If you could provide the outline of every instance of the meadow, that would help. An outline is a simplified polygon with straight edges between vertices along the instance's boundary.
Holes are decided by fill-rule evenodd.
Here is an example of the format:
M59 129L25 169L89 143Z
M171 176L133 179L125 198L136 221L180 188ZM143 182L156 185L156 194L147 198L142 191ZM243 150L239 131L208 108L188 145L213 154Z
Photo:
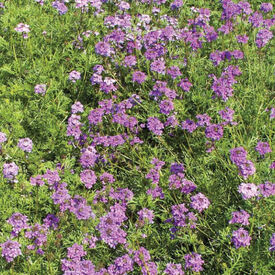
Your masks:
M275 3L255 0L244 1L230 0L139 0L135 1L101 0L0 0L0 98L0 275L25 275L88 275L161 274L180 275L184 274L267 275L275 274L275 80Z

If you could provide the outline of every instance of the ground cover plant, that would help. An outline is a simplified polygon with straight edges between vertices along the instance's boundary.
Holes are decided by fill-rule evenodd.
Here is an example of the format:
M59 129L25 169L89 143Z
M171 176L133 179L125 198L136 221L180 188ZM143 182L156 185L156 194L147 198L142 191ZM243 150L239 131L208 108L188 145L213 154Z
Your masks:
M275 226L274 142L275 138L275 45L273 36L275 27L274 3L261 1L151 0L125 1L101 0L8 0L0 3L0 196L0 274L95 274L99 275L140 274L210 274L275 274Z

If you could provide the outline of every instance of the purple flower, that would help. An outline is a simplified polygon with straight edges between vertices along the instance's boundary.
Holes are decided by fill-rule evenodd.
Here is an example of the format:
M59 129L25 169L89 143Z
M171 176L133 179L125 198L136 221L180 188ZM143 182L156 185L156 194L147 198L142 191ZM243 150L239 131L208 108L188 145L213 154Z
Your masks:
M131 67L135 66L137 62L136 61L136 56L132 55L128 55L130 56L126 56L124 59L124 66L127 67Z
M256 147L255 148L257 152L261 155L266 155L264 154L268 153L272 152L271 148L268 142L258 142Z
M183 173L185 169L183 164L179 163L172 163L170 169L170 173L173 174Z
M19 168L18 167L14 162L10 163L5 163L3 166L3 172L4 178L6 178L10 180L14 180L14 179L18 173Z
M89 146L81 155L80 160L80 162L83 168L87 168L92 167L94 166L97 160L99 155L98 155L96 150L93 146Z
M236 37L238 43L246 44L248 42L249 38L248 36L244 35L243 36L239 35L237 36Z
M252 198L253 198L259 195L259 191L257 186L255 184L251 183L241 183L238 188L238 192L241 194L243 199L246 200Z
M115 182L115 179L113 175L106 172L104 172L100 177L100 182L101 180L102 184L113 183Z
M75 83L77 81L75 80L80 80L81 78L81 73L77 71L73 70L74 71L70 72L69 76L69 80Z
M274 195L275 195L275 183L272 183L268 181L267 181L263 184L261 184L258 186L260 190L261 195L264 197L268 197Z
M6 140L7 142L7 137L5 133L1 132L0 133L0 144L5 142ZM1 149L1 145L0 147Z
M188 254L184 256L185 262L185 269L189 268L193 271L195 272L199 272L203 270L202 264L203 266L204 262L201 257L201 255L194 252L190 253L192 254Z
M83 171L80 173L80 177L83 184L84 183L86 188L91 189L92 187L96 182L97 178L95 172L91 170L87 169Z
M241 227L237 230L233 231L232 235L232 239L231 240L234 244L235 248L245 247L250 245L251 237L249 235L248 231L247 231Z
M23 34L23 37L24 39L28 38L28 33L30 32L29 25L23 23L19 23L14 30Z
M34 186L41 186L45 184L44 180L43 182L43 177L40 175L35 176L37 177L30 177L30 184Z
M227 109L221 110L220 109L219 113L222 119L226 121L225 122L224 124L231 123L232 125L236 125L238 123L234 122L233 121L233 116L235 112L235 111L227 107L225 108Z
M71 111L74 115L76 113L80 113L84 112L83 105L78 101L74 103L71 107Z
M198 124L196 125L202 127L211 125L210 120L211 122L211 117L210 117L206 114L199 114L197 115L196 116L197 120L198 120L196 124Z
M156 60L152 62L150 68L152 72L156 72L161 74L165 74L165 68L166 70L165 63L163 60Z
M195 122L192 120L186 119L188 120L186 120L181 123L181 127L183 130L187 130L190 134L191 133L196 130L197 126Z
M67 250L68 250L67 253L67 257L75 261L80 261L82 257L83 257L87 254L86 250L85 252L82 245L79 245L75 243L75 244L72 245L72 247L68 247Z
M104 56L109 57L114 53L114 49L111 47L109 43L105 42L98 42L95 46L95 52L100 55Z
M249 220L248 220L250 216L245 210L240 210L242 211L238 211L232 212L232 218L229 222L229 224L233 224L237 223L243 225L249 225Z
M182 204L174 205L171 207L172 211L173 221L174 219L173 224L176 226L181 227L185 227L186 225L186 214L184 214L188 212L188 210L183 202Z
M145 247L140 247L138 250L134 251L134 253L133 260L140 266L142 266L149 261L150 261L151 257L149 251L144 248Z
M260 7L260 11L261 10L266 13L272 11L273 7L274 6L270 3L262 3Z
M190 92L189 91L192 86L192 84L193 83L189 82L188 78L184 78L186 79L182 79L178 85L178 86L186 92Z
M146 79L146 74L140 71L135 71L133 74L132 79L133 81L139 83L139 84L143 83Z
M174 109L173 101L171 100L165 100L161 101L159 105L160 109L160 112L166 115L169 115Z
M205 131L205 135L207 138L211 138L213 140L220 140L223 136L223 129L222 125L218 124L212 124L206 128Z
M2 257L6 257L5 258L7 262L12 262L17 256L22 255L22 253L20 249L21 245L21 244L16 241L13 241L9 240L5 242L0 244L0 245L2 249Z
M46 92L46 84L37 84L34 89L36 94L40 94L44 96Z
M18 213L14 213L7 221L11 226L12 224L13 229L12 234L14 236L18 236L18 232L19 234L22 229L27 229L29 227L27 221L28 223L28 217L17 212Z
M164 127L163 123L157 118L155 117L149 117L147 121L147 125L148 129L154 133L154 134L158 135L162 135Z
M238 165L242 164L246 162L247 152L243 147L236 147L238 148L231 149L230 152L230 158L231 160L234 164Z
M178 76L182 75L181 71L180 70L177 66L172 66L167 69L167 74L171 76L173 78L171 79L176 79Z
M266 29L262 29L257 33L255 42L257 47L260 48L264 47L273 37L273 33L270 31Z
M201 193L199 193L191 197L191 201L190 206L194 209L199 210L197 211L201 212L209 207L210 203L210 202L207 197L203 194Z
M170 7L172 10L177 9L178 9L183 6L183 1L181 0L175 0L171 3Z
M275 161L273 161L270 166L269 168L271 169L275 169Z
M57 9L57 10L61 16L62 15L65 14L68 10L67 6L62 2L58 1L54 1L53 3L52 1L52 7L56 9Z
M20 149L26 152L30 153L32 151L33 143L31 139L27 138L22 138L24 139L20 139L17 145Z
M133 271L133 265L134 263L130 256L127 253L126 255L119 257L115 259L114 264L111 264L108 268L108 274L118 274L116 275L123 274L129 274L129 272Z
M250 175L253 175L256 171L256 169L253 162L249 160L247 160L243 163L241 163L238 165L239 171L239 175L243 176L245 178L243 179L247 179Z
M150 224L154 223L153 222L154 215L152 210L146 209L148 208L144 208L142 209L137 213L139 216L139 221L141 225L143 225L148 222Z
M52 214L48 214L43 220L44 225L48 228L52 227L55 231L58 227L59 221L59 218Z
M273 233L270 240L270 245L269 249L270 251L274 251L275 249L275 233Z
M168 263L166 266L166 269L164 271L165 274L172 275L184 275L184 270L183 272L181 264Z

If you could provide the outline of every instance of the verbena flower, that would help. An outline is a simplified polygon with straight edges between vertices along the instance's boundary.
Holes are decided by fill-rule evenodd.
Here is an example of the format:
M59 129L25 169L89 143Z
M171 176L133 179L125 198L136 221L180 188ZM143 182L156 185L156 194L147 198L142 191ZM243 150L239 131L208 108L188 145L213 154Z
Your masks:
M40 94L44 96L46 92L46 84L37 84L34 89L34 90L36 94Z
M255 184L251 183L241 183L238 188L238 192L242 195L243 199L246 200L252 198L253 198L259 195L259 190L257 186Z
M272 152L271 148L268 142L258 142L256 148L255 146L255 150L261 155L264 155L268 153Z
M9 163L4 163L3 168L3 172L4 178L8 178L6 179L13 181L17 175L18 173L19 167L13 162Z
M247 231L241 227L237 230L233 231L232 235L232 239L231 240L236 248L245 247L250 245L251 237L249 235L248 231Z
M201 193L199 193L191 197L191 201L190 206L194 209L199 210L197 211L201 212L209 207L210 203L210 202L207 197L203 194Z
M185 262L185 269L190 269L195 272L199 272L203 270L202 264L203 266L204 262L201 257L201 255L194 252L190 253L192 254L188 254L184 256Z
M6 257L5 258L7 262L12 262L17 256L22 255L21 248L20 250L21 244L16 241L9 240L5 242L0 244L0 245L2 249L2 257Z
M242 210L238 211L232 212L232 218L229 222L229 224L233 224L237 223L243 225L249 225L249 219L250 215L244 210Z
M22 138L24 139L20 139L18 142L17 146L22 150L29 153L32 151L33 143L31 139L29 138Z
M70 81L74 82L75 83L76 81L81 79L81 73L75 70L74 69L71 73L70 71L69 77L68 77Z

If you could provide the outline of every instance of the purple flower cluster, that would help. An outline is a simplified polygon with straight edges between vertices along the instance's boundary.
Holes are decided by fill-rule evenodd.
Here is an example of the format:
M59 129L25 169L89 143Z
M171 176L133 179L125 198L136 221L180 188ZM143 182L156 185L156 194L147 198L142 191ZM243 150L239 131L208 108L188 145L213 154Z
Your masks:
M232 218L229 222L229 224L237 224L235 223L239 224L244 225L249 225L249 219L250 215L244 210L240 210L242 211L238 211L232 212Z
M202 264L203 266L204 262L201 257L201 255L194 252L190 253L192 254L188 254L184 256L185 262L185 269L190 269L195 272L199 272L203 270Z
M201 212L208 208L210 204L210 202L207 197L203 194L201 193L199 193L191 197L191 201L190 206L194 209L199 210L197 211Z
M245 179L252 175L256 172L256 169L252 161L248 160L247 159L247 154L246 150L242 147L236 147L238 148L231 149L230 152L230 158L233 163L236 164L239 170L239 175L240 175Z
M270 244L269 251L274 251L275 249L275 233L273 233L270 239Z
M236 59L243 59L244 55L242 51L238 50L230 51L220 51L216 50L216 51L210 54L210 59L216 67L217 66L223 61L226 60L230 61L233 56ZM240 41L242 41L241 38L240 39L239 37Z
M111 206L110 211L104 216L100 218L100 221L96 228L99 230L101 239L105 242L111 247L114 248L119 244L124 244L126 243L126 239L127 233L123 230L120 228L122 224L127 218L125 214L125 212L126 208L119 204L115 204L114 206Z
M0 244L0 245L2 249L2 257L6 257L5 258L7 262L12 262L17 256L22 255L21 248L20 250L21 244L16 241L9 240L5 242Z
M182 267L181 264L168 263L166 266L166 269L164 271L165 274L172 275L183 275L185 274L183 270L182 271Z
M152 210L146 209L148 208L144 208L142 209L137 213L139 216L138 222L140 226L142 226L147 223L152 224L153 222L154 215Z
M17 176L19 168L14 162L10 162L12 163L4 163L3 168L3 172L4 178L8 179L9 181L14 182L16 181L15 178Z
M82 183L84 183L86 188L91 189L92 187L96 182L97 178L95 172L91 170L87 169L83 170L80 174L80 176Z
M56 0L57 1L53 1L51 5L52 5L52 7L56 9L59 13L61 15L65 14L68 10L67 6L62 2L64 1L60 1Z
M147 126L150 131L157 135L162 135L164 127L163 123L157 118L155 117L149 117L147 121Z
M151 162L154 166L149 172L146 176L146 179L148 179L152 180L153 187L147 190L147 194L152 196L154 198L161 197L159 198L164 198L164 195L161 187L159 187L160 173L161 168L165 165L165 162L158 160L160 159L154 158L153 159Z
M258 186L252 183L241 183L238 188L238 192L241 194L243 199L245 200L249 199L254 198L260 194Z
M248 231L247 231L241 227L237 230L233 231L232 235L232 239L231 240L236 248L245 247L250 245L251 237L249 235Z
M29 25L23 23L19 23L14 30L18 32L23 34L23 38L26 39L28 38L28 34L30 31Z
M81 73L77 71L73 70L74 71L70 72L69 77L68 77L70 81L74 82L75 83L76 81L81 79Z
M233 96L233 85L238 82L237 81L234 76L238 76L241 75L241 71L239 70L238 66L233 66L229 65L231 66L226 67L222 73L220 78L218 78L214 75L210 75L213 77L213 83L211 87L215 94L214 98L215 97L219 97L224 101L228 101L229 97Z
M46 92L46 84L37 84L34 89L34 90L36 94L40 94L44 96Z
M268 153L272 152L272 151L268 142L258 142L256 147L255 148L257 152L261 155L264 155Z
M30 153L32 151L33 143L31 139L29 138L22 138L24 139L20 139L17 145L20 149L26 152Z

